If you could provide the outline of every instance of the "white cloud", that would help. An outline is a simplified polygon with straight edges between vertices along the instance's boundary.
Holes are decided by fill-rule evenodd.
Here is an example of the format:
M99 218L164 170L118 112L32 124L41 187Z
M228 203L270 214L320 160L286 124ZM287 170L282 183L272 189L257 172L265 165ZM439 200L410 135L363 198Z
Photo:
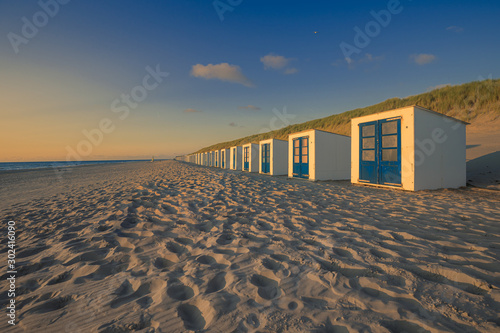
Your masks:
M339 59L332 63L333 66L338 67L346 63L347 63L349 69L354 69L356 65L360 64L377 63L382 61L386 58L385 57L384 55L378 56L373 56L372 54L366 53L363 57L358 59L354 59L349 57L347 57L344 59Z
M240 106L239 109L243 109L256 110L261 110L261 108L256 106L250 105L246 106Z
M284 71L285 72L283 73L288 75L297 73L299 71L295 68L288 68Z
M451 31L457 33L463 32L465 30L461 27L457 26L450 26L446 28L446 30Z
M269 69L283 71L284 74L293 74L298 72L299 71L295 68L288 67L290 63L293 59L271 53L267 55L260 58L260 61L264 64L264 68L267 70Z
M412 54L414 55L410 55L410 59L419 65L425 65L433 62L438 58L434 55L430 54Z
M195 109L189 108L187 109L186 109L182 112L187 113L196 113L203 112Z
M234 83L238 83L248 87L252 87L253 85L251 81L247 77L243 75L239 66L235 65L231 65L227 63L215 64L217 65L210 64L206 65L198 64L192 66L191 74L192 76L206 79L216 79L230 82Z

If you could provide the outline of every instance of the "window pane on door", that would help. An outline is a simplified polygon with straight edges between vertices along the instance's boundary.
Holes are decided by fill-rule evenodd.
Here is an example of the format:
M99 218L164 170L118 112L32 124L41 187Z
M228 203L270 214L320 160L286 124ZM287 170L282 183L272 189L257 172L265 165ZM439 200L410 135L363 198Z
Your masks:
M362 136L365 137L374 136L375 134L375 125L367 125L362 127Z
M382 147L384 148L397 147L397 135L389 135L387 136L383 136L382 139Z
M363 138L363 149L374 149L375 147L375 139L374 137L372 138Z
M392 121L388 122L382 123L382 135L391 134L396 134L398 129L398 122L396 121Z
M299 147L300 142L297 138L295 141L294 139L293 145L294 143L294 147Z
M383 149L382 152L382 160L385 161L397 161L397 149Z
M362 153L362 160L365 161L375 161L375 150L364 150Z

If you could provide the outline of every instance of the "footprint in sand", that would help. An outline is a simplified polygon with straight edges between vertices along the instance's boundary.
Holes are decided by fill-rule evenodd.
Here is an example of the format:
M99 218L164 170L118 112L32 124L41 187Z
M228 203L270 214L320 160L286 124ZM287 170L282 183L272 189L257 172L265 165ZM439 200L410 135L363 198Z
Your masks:
M207 294L216 292L221 290L226 286L226 282L225 277L226 273L223 272L218 274L208 282L206 292Z
M276 281L261 275L254 274L251 279L250 282L254 285L258 287L258 295L264 299L269 300L275 299L281 295L281 291L278 285L278 282Z
M168 296L169 296L174 299L180 301L184 301L189 299L193 297L195 294L192 288L189 287L179 283L176 283L168 288L167 291Z
M217 240L216 242L220 245L228 245L232 243L235 238L236 237L232 234L226 233L225 234L223 233Z
M210 265L215 264L217 263L216 259L210 256L206 255L201 255L196 259L197 261L198 262L205 265Z
M183 246L173 242L169 242L166 244L166 248L170 251L174 253L179 255L180 254L187 252L187 248Z
M178 316L183 320L185 328L189 330L201 330L205 327L206 323L201 311L197 307L193 305L187 304L182 304L177 308Z

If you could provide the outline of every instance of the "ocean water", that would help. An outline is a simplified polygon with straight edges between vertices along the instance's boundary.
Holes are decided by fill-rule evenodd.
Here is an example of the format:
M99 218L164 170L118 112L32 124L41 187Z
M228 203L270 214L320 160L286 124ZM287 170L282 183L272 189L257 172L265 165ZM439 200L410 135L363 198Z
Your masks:
M0 171L11 170L28 170L32 169L53 168L70 167L86 165L104 164L121 163L134 162L145 161L147 160L103 160L99 161L69 161L71 162L63 161L35 162L0 162Z

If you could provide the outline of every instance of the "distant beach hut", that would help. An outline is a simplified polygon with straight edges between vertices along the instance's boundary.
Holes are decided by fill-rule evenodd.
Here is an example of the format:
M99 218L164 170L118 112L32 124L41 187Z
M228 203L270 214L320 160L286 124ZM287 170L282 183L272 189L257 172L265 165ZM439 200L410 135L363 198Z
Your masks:
M311 180L342 180L350 178L350 150L351 144L349 136L340 135L324 131L313 129L291 134L289 135L288 176L296 178L303 178Z
M412 191L428 189L451 188L457 188L466 185L466 127L467 123L462 121L416 105L351 119L352 147L352 160L351 179L352 183L399 188Z
M220 152L220 167L224 169L228 169L229 168L230 160L230 150L228 149L221 149Z
M230 169L233 170L242 170L242 147L240 146L234 146L230 148Z
M214 167L220 167L220 152L221 151L218 150L214 151Z
M259 142L259 172L263 174L276 175L287 175L288 171L288 141L273 139L264 140Z
M243 171L254 172L258 172L259 170L259 156L258 158L259 150L259 144L250 143L242 146L242 169Z
M212 167L213 165L213 155L214 155L212 151L208 152L208 166Z

